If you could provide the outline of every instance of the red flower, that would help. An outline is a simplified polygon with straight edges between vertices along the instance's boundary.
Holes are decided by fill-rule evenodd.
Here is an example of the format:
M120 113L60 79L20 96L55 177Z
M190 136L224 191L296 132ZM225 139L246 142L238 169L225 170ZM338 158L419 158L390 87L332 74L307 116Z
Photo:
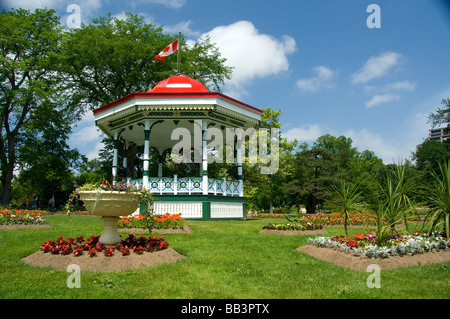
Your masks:
M95 248L91 248L90 250L89 248L89 255L90 257L94 257L97 256L97 250Z
M143 253L144 252L144 248L141 245L133 247L133 251L137 254L139 255Z
M124 247L119 251L121 251L123 256L129 255L130 253L129 248L126 246Z
M113 256L114 254L114 247L112 246L108 247L107 247L104 252L104 255L108 257Z
M77 247L75 251L73 253L74 256L79 256L83 255L83 248L81 247Z

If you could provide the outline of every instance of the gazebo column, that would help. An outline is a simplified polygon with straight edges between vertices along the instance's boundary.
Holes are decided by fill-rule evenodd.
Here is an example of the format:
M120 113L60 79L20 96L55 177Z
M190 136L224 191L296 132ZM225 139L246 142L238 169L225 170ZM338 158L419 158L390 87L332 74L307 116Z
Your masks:
M123 142L123 167L126 172L125 178L126 176L126 182L129 183L131 179L128 175L128 164L127 160L128 150L128 144L124 139Z
M163 157L164 156L160 155L158 157L158 177L163 177Z
M208 180L208 168L207 147L207 142L206 137L207 123L206 121L202 121L202 179L203 195L208 195L208 189L209 185Z
M113 156L112 175L112 180L113 184L115 184L117 176L117 174L118 168L117 170L118 162L118 145L119 139L118 141L119 136L119 132L115 131L114 134L113 146L114 146Z
M145 138L144 147L143 171L143 186L147 188L149 185L149 163L150 143L149 139L150 135L150 129L151 129L149 120L146 120L144 124L144 134Z
M243 178L242 159L242 134L241 132L237 132L237 136L236 147L237 151L236 158L237 171L239 184L239 196L243 198Z

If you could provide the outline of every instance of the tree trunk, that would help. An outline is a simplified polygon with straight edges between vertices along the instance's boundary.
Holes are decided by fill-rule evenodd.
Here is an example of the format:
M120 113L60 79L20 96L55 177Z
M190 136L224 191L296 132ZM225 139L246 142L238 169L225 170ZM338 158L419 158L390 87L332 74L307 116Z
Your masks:
M1 175L2 173L1 180L1 205L8 205L10 201L10 196L15 163L16 162L15 151L15 140L11 135L6 142L3 140L1 141L9 146L5 147L5 145L1 145L0 150L4 153L0 155Z
M272 194L269 194L269 213L272 214L273 214L273 200L272 196L273 198Z
M13 168L9 169L6 167L7 168L2 171L2 175L1 196L1 204L4 205L9 205L11 190L12 181L13 177Z
M317 202L317 201L316 197L312 195L309 199L307 204L306 211L307 209L307 214L315 214L315 210Z

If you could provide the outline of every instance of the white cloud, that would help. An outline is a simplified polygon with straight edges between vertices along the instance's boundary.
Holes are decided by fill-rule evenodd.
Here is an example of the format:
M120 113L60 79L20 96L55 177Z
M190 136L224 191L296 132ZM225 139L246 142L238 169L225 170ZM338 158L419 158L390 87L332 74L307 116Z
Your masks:
M133 2L138 4L141 3L150 3L159 4L167 7L176 9L182 7L186 2L186 0L138 0Z
M70 135L68 143L71 147L79 149L80 153L85 154L89 160L94 158L98 158L98 151L102 149L105 146L101 142L103 137L102 134L95 124L93 113L88 111L83 117L81 121L77 123L77 126L73 129L73 133Z
M77 131L71 135L71 139L73 144L77 146L83 146L99 139L100 133L98 129L95 125L90 125L92 126L87 126Z
M104 147L105 145L101 142L97 142L94 146L92 150L86 154L86 156L88 160L97 159L99 158L99 151L101 151Z
M256 77L264 77L278 74L289 70L288 55L296 51L296 43L294 38L286 35L280 40L270 35L260 33L250 21L239 21L229 25L216 27L210 31L201 35L200 39L209 36L211 40L211 43L215 43L223 57L227 59L226 65L234 68L233 73L232 80L226 83L226 90L234 92L233 98L246 92L243 86L250 83Z
M164 32L169 33L177 33L181 32L184 35L197 37L201 34L200 33L199 31L195 31L191 29L192 20L187 20L189 21L183 21L171 26L163 26L163 28Z
M411 82L406 80L402 81L398 81L393 83L390 83L380 87L381 86L367 85L363 87L364 91L369 94L373 94L375 92L383 92L404 91L414 91L416 87L416 83Z
M44 7L55 9L59 9L64 7L64 3L62 1L58 0L3 0L3 4L5 7L12 8L16 8L14 9L20 8L27 9L33 11L38 8L46 8Z
M290 141L296 139L301 142L313 142L319 137L325 134L324 129L319 126L321 125L316 124L313 124L309 125L305 125L300 127L292 128L288 130L284 133L282 133L282 136Z
M334 136L343 136L351 138L355 147L361 152L365 150L373 151L375 155L382 159L385 164L392 163L397 163L402 160L408 159L411 155L411 152L415 150L415 146L421 142L407 137L406 135L404 142L387 140L378 134L370 131L366 129L356 130L351 129L343 131L336 131L319 124L309 124L287 130L287 131L281 135L291 141L296 139L300 142L308 142L311 146L317 139L317 138L326 134L330 134Z
M69 0L3 0L3 6L10 8L21 8L33 11L38 8L44 9L42 8L54 9L59 12L61 24L72 27L68 21L72 14L76 14L80 21L84 23L90 23L91 18L96 16L103 5L102 0L79 0L75 1ZM78 9L76 11L69 5L76 5Z
M70 4L75 4L79 6L81 10L81 16L86 15L91 15L99 10L102 6L102 0L84 0L72 1L68 0L64 1L58 0L4 0L3 3L5 7L20 8L28 9L32 11L38 8L45 8L58 10L62 10L65 12Z
M397 163L410 157L412 149L410 149L410 145L407 145L398 143L394 144L384 139L379 135L375 133L369 131L364 129L358 131L350 130L346 131L343 135L352 139L353 143L352 145L356 147L360 151L368 150L374 152L376 156L382 159L385 164L392 163Z
M442 97L446 97L450 96L450 86L448 85L441 90L416 105L411 106L412 112L405 114L403 122L397 124L402 127L396 135L388 134L387 137L367 129L345 129L337 131L323 125L316 124L304 125L296 128L292 128L281 135L292 141L295 137L300 141L314 142L317 138L328 133L334 136L339 136L343 135L352 139L353 145L361 152L365 150L373 151L386 164L392 163L396 164L403 160L410 159L411 153L415 151L417 145L421 143L428 135L428 131L431 127L427 120L428 115L439 107Z
M371 108L375 106L383 103L387 103L395 100L399 100L397 99L401 98L397 95L390 94L388 93L389 94L377 95L373 96L369 101L365 103L366 108Z
M331 88L335 87L333 80L337 75L339 71L334 71L327 67L323 66L319 66L312 69L315 74L315 76L311 78L298 80L296 84L299 89L303 91L316 91L322 88Z
M385 91L400 91L398 90L412 91L415 89L416 85L416 84L406 80L404 81L400 81L389 84L384 87Z
M362 68L352 75L352 83L365 83L373 79L381 77L385 75L395 66L401 61L402 55L395 52L388 51L383 53L378 56L373 56L369 58L369 59Z
M149 24L155 24L154 17L146 13L139 13L138 16L143 17L143 19L144 23ZM126 11L123 11L119 13L112 16L120 20L126 20L127 16L126 15Z

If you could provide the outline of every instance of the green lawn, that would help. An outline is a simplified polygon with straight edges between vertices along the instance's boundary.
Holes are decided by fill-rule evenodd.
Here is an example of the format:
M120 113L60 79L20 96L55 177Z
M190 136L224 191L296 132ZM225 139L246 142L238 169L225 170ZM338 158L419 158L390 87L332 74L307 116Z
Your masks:
M306 245L307 236L290 236L258 234L264 224L281 220L273 219L238 221L186 221L194 231L193 235L182 234L163 235L172 248L189 257L172 264L164 264L141 269L106 273L81 271L81 289L70 289L65 285L69 272L35 267L22 263L19 259L37 251L42 243L59 236L70 237L98 235L102 232L102 220L88 216L50 216L45 219L55 227L49 229L33 230L0 230L0 299L21 298L162 298L244 299L265 298L277 299L282 298L306 299L313 298L325 299L334 298L415 298L419 299L434 298L450 298L450 262L440 264L419 266L381 271L381 288L368 289L366 282L370 273L345 269L295 251L298 246ZM343 228L324 227L331 235L343 234ZM364 229L350 229L351 234L360 232Z

